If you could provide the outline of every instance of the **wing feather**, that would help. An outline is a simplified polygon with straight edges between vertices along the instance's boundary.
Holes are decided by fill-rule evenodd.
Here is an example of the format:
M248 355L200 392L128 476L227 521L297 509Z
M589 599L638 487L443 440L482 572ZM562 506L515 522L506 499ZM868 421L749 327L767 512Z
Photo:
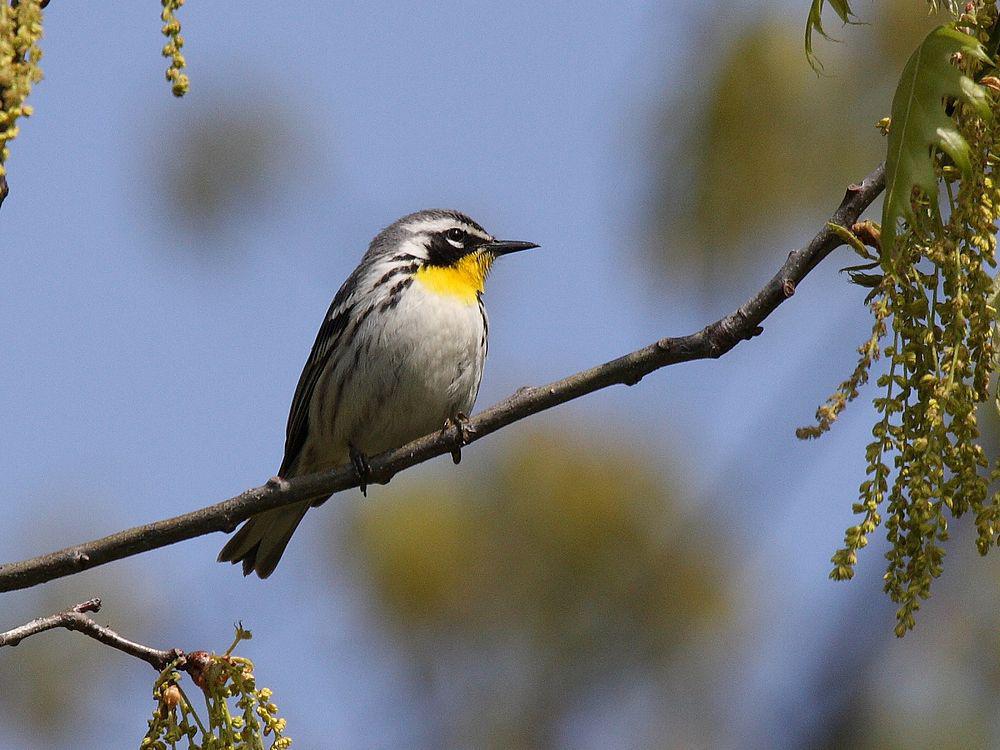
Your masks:
M299 379L292 402L286 429L286 439L283 459L278 475L285 478L305 444L308 434L310 405L316 385L330 360L337 350L342 336L350 321L355 299L351 297L362 274L360 266L342 286L335 297L319 330L311 351Z

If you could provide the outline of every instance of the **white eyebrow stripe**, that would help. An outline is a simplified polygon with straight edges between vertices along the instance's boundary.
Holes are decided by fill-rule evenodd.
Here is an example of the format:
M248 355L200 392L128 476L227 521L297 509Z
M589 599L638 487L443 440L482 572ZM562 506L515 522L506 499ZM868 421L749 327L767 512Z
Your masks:
M405 230L415 233L426 233L430 234L442 232L454 227L460 227L469 234L479 237L485 240L492 240L493 238L486 233L464 222L451 218L439 218L437 219L427 219L418 221L404 225Z

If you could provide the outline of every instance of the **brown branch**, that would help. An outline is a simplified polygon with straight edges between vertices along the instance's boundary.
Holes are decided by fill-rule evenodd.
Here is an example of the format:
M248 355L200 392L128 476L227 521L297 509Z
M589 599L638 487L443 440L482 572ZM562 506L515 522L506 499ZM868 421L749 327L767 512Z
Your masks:
M528 416L615 384L633 385L657 369L687 361L721 357L740 342L761 333L760 323L794 292L802 279L843 241L825 224L807 246L791 253L776 274L761 289L735 311L695 333L661 340L614 360L541 387L522 388L511 397L476 415L465 428L467 444ZM134 528L42 556L0 566L0 592L24 588L208 533L232 531L240 522L261 511L346 490L359 485L358 473L349 465L330 471L282 481L272 481L219 503L183 515ZM458 426L424 437L370 459L371 482L386 483L398 472L455 449L461 440ZM880 165L858 185L851 185L828 222L849 228L884 189L884 167Z
M39 618L0 634L0 648L7 646L15 647L25 638L49 630L61 628L82 633L104 644L147 662L158 671L165 669L168 664L185 656L183 652L176 649L170 650L160 650L130 641L120 636L114 631L97 623L86 614L100 611L102 603L100 599L95 597L68 610L45 617Z
M8 182L5 175L0 174L0 205L1 207L9 192Z

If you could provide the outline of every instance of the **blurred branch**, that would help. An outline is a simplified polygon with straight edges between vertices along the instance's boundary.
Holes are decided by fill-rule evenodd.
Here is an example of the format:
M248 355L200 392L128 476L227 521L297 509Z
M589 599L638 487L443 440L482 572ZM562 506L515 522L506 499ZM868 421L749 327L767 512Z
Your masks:
M9 189L6 177L5 175L0 174L0 207L2 205L9 192Z
M86 613L98 612L102 605L101 599L95 597L68 610L45 617L39 618L0 634L0 648L7 646L15 647L25 638L51 629L62 628L82 633L104 644L147 662L160 672L169 664L184 657L184 653L176 649L167 651L153 648L127 640L109 628L100 625L90 618Z
M827 224L851 226L884 189L884 165L879 166L858 184L849 187L839 207L806 247L791 252L783 265L764 287L735 311L691 335L663 339L627 355L544 386L523 388L507 399L478 414L461 428L452 426L370 459L370 483L386 483L397 473L435 457L450 452L524 418L615 384L635 385L646 375L663 367L689 361L723 356L740 342L762 333L761 323L785 300L793 295L799 282L822 260L844 242ZM276 479L217 504L176 517L129 529L103 538L16 563L0 565L0 591L22 589L123 558L213 532L230 532L242 521L262 511L358 487L361 481L353 466L347 465L334 470L285 480Z

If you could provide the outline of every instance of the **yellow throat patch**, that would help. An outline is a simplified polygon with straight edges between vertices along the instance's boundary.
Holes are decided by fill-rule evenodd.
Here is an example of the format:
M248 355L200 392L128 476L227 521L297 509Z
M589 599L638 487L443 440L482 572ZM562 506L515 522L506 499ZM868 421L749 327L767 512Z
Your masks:
M456 298L468 304L474 304L484 289L484 285L494 258L490 253L474 252L462 257L456 264L449 266L424 266L417 270L415 277L426 289L440 295Z

